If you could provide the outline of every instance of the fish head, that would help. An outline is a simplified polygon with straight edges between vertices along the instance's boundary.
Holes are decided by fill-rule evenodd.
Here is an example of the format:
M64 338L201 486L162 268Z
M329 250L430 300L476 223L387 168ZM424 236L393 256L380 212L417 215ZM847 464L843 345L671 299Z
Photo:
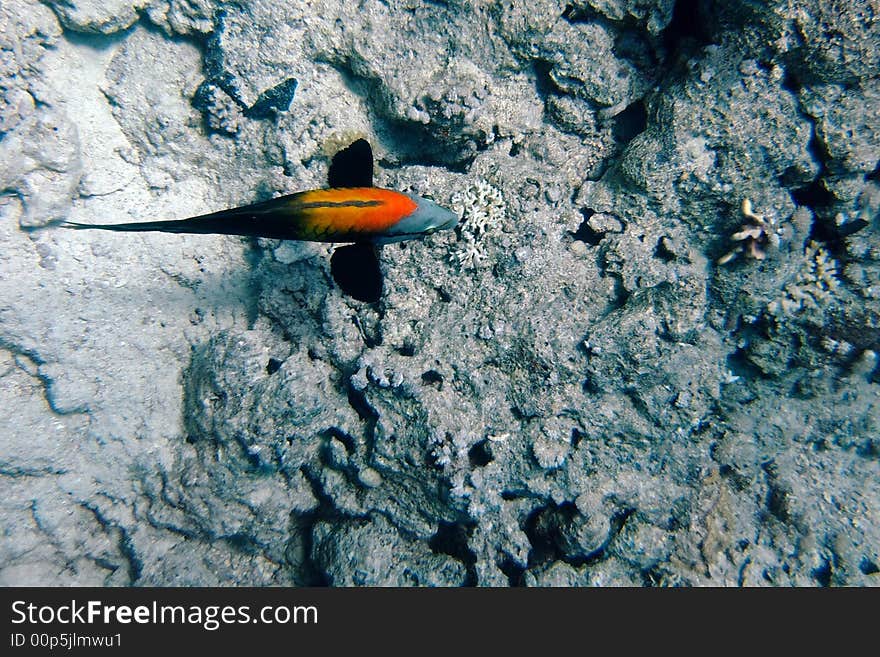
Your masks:
M412 194L406 194L415 204L415 209L392 226L388 228L383 236L375 241L379 243L389 243L422 237L438 231L454 228L458 223L459 217L455 212L443 207L431 200Z

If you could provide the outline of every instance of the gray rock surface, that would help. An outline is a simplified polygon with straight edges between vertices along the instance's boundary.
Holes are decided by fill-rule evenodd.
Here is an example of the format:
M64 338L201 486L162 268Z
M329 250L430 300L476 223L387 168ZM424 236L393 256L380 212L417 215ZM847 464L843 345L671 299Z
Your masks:
M876 3L611 1L474 3L155 0L107 2L20 0L0 7L0 441L0 581L4 584L183 585L875 585L880 571L880 370L880 202ZM179 218L325 184L329 153L359 135L374 144L377 185L430 195L464 217L458 230L380 249L385 291L375 304L348 298L332 280L329 245L222 237L63 231L52 224Z

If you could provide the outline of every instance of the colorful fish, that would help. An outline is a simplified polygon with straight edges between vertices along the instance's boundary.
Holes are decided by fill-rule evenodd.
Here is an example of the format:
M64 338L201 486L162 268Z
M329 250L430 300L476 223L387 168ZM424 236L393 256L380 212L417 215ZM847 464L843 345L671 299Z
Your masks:
M267 201L184 219L112 224L86 224L67 222L60 225L67 228L135 232L156 231L170 233L237 235L287 240L365 244L380 244L418 238L440 230L453 228L458 223L458 215L430 200L414 195L373 186L373 151L366 140L359 139L335 155L328 174L329 188L305 191L278 197Z

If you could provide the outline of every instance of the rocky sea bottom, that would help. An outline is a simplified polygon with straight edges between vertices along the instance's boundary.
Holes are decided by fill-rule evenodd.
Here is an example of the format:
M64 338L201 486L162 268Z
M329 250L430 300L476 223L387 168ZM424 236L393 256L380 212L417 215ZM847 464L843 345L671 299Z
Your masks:
M877 0L848 3L797 1L605 0L508 2L128 0L15 0L0 6L0 572L3 585L93 585L876 586L880 565L880 217L880 33ZM382 289L356 299L340 283L330 244L219 236L64 231L59 222L112 223L183 218L326 185L330 156L359 137L371 142L376 158L375 185L432 198L462 217L457 229L377 249Z

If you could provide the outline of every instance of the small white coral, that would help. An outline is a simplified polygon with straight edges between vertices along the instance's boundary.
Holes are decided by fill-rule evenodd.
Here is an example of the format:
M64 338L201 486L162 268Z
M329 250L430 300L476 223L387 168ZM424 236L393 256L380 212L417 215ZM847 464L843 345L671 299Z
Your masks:
M453 452L450 443L439 436L434 436L430 439L428 452L430 457L438 468L443 469L452 462Z
M741 226L740 230L732 235L731 239L739 243L734 249L717 260L718 264L724 264L734 259L739 253L743 252L748 256L757 260L764 260L766 256L766 248L768 244L778 247L779 241L779 231L774 220L764 215L758 214L753 211L751 199L743 199L741 206L741 213L747 222Z
M463 269L478 269L487 261L488 257L485 248L482 244L476 242L474 238L463 233L462 244L452 255L453 260L459 264Z
M461 245L452 254L452 259L464 268L476 269L484 265L488 259L483 240L489 234L500 232L503 220L506 214L506 205L501 191L486 181L481 179L461 193L454 194L451 200L452 209L457 212L461 218L459 233Z
M820 309L828 303L839 286L837 261L831 258L825 249L815 241L811 241L806 248L804 260L800 270L792 282L786 284L780 297L768 304L768 311L775 316L782 314L792 315L808 309Z

